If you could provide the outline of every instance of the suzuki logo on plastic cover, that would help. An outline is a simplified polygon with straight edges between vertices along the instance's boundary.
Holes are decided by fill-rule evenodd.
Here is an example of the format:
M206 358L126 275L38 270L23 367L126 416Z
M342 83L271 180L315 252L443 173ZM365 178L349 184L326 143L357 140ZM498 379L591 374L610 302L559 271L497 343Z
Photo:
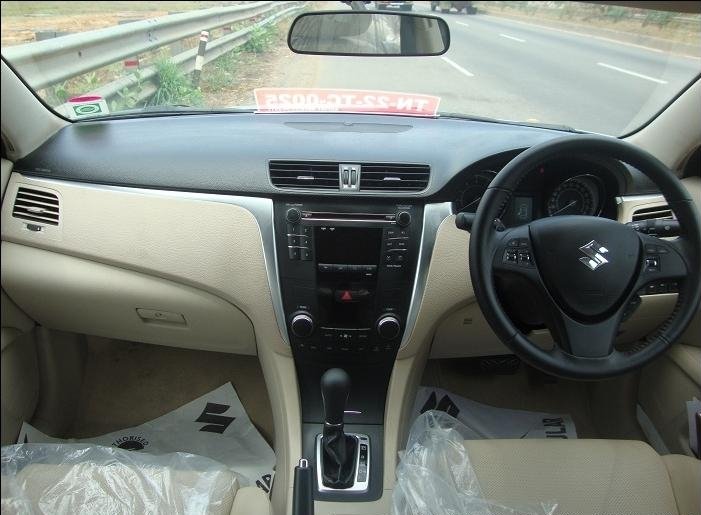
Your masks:
M609 253L608 249L603 246L594 240L580 247L579 250L587 256L579 258L579 261L593 271L609 262L603 255Z

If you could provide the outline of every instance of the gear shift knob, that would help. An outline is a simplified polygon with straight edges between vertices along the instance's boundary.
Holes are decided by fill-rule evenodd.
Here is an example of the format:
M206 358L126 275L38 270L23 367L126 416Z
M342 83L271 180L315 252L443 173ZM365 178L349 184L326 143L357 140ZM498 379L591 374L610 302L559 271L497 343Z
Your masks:
M343 370L338 368L333 368L326 371L321 378L320 382L325 418L325 424L334 425L343 424L344 418L344 413L350 390L351 383L349 375Z

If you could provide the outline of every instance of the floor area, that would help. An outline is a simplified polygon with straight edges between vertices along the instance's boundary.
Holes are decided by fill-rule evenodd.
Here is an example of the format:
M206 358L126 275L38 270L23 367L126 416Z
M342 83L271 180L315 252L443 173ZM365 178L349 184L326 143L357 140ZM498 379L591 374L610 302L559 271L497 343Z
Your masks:
M88 341L88 353L84 380L76 418L69 433L70 437L85 438L141 424L164 414L228 382L232 383L251 420L271 446L274 433L271 407L258 357L208 352L90 337Z
M515 374L478 374L471 371L467 360L452 359L450 360L432 360L428 362L422 381L422 385L439 387L472 400L495 407L564 414L570 414L574 420L578 438L601 438L593 423L586 383L549 378L528 368L522 364Z

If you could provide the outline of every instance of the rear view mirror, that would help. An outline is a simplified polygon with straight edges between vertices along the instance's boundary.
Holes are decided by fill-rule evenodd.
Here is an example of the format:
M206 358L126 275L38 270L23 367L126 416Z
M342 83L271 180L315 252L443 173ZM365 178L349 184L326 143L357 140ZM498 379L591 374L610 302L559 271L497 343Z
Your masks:
M449 49L450 39L448 24L442 19L434 16L399 13L356 11L322 11L302 14L295 19L288 34L288 45L293 52L304 54L339 55L344 56L432 56L444 54Z

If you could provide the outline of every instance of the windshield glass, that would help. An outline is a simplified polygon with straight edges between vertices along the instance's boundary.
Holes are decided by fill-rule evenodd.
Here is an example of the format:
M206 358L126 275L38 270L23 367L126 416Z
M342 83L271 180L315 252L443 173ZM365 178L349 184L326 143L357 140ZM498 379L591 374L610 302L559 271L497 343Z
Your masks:
M231 109L317 111L321 104L329 109L353 112L388 112L428 116L453 114L539 124L553 124L613 135L629 134L653 117L701 72L701 14L660 11L599 3L511 1L343 2L268 2L160 1L142 2L2 1L2 55L50 107L72 119L178 110ZM444 17L450 28L451 46L445 55L426 57L370 57L299 55L289 50L286 37L293 18L301 12L350 8L408 11Z

